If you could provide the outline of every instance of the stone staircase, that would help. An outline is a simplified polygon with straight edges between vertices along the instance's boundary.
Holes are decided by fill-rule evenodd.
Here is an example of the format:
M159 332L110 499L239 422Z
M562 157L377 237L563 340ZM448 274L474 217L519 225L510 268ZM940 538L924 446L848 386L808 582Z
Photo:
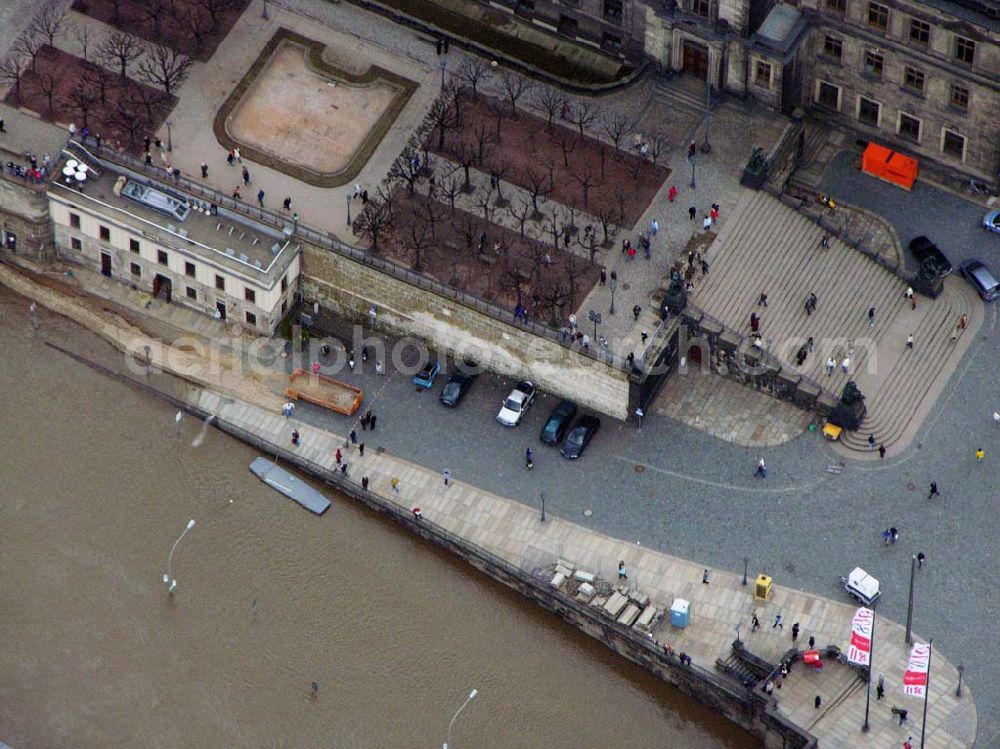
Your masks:
M672 79L659 78L655 81L651 98L655 97L662 103L672 107L679 107L695 114L703 114L705 109L706 83L692 75L675 75ZM718 96L712 96L711 109L714 110L718 105Z
M767 348L786 368L804 374L838 397L849 380L854 380L866 397L868 414L859 431L843 435L844 445L853 450L868 450L867 435L874 433L876 441L890 447L902 438L917 415L921 420L931 404L925 400L954 366L971 337L969 329L956 343L950 338L960 316L967 313L973 330L974 314L982 318L982 306L958 279L947 278L944 293L936 300L920 298L914 311L903 297L907 285L887 269L833 237L827 250L819 247L824 232L808 219L763 192L747 191L709 250L710 271L696 287L690 301L741 335L750 336L749 315L755 311L761 318L760 332ZM795 366L795 354L810 336L814 339L814 349L801 367ZM817 310L807 316L803 305L810 292L818 296ZM833 373L828 375L824 364L831 355L838 363ZM876 324L870 328L866 315L869 308L876 307ZM850 350L851 365L846 374L839 365ZM760 293L768 293L768 308L756 305ZM905 348L908 334L914 334L915 349Z

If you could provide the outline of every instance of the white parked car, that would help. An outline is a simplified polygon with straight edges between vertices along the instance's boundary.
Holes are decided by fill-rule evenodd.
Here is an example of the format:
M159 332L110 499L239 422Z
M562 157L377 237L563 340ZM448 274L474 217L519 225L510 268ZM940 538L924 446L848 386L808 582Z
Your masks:
M496 418L499 423L505 426L513 427L518 425L522 417L536 397L537 392L534 385L528 381L523 381L518 383L505 400Z

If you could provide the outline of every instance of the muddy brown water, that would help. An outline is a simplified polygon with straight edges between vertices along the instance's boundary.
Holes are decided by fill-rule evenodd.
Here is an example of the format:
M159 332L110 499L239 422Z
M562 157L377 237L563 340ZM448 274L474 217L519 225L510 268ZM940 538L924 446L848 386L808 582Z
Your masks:
M451 746L486 748L668 747L710 749L760 746L760 742L499 584L335 494L328 514L316 518L257 481L247 469L256 452L212 428L197 448L191 447L201 425L185 415L175 436L173 408L163 401L104 376L43 344L45 339L116 367L121 358L100 341L68 321L40 311L41 331L33 334L25 300L0 289L0 663L0 739L15 747L440 747L452 714L474 686L480 693L456 722ZM190 517L198 521L173 555L177 590L171 600L162 581L168 552Z

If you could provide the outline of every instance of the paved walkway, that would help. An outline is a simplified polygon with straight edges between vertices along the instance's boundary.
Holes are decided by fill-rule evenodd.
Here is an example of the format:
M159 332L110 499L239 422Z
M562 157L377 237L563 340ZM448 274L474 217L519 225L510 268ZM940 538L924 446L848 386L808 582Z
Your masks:
M828 249L819 249L824 230L764 193L747 193L709 251L711 271L696 289L691 301L732 329L749 336L749 317L752 312L763 318L760 329L767 348L787 366L807 375L838 396L849 379L855 381L866 396L868 414L858 431L844 434L843 444L853 450L868 451L868 435L896 451L908 445L984 320L984 307L960 278L946 278L945 290L935 301L917 296L916 310L904 299L905 283L871 259L833 238ZM814 338L814 349L802 367L795 367L795 354L808 338ZM811 292L818 296L818 307L809 316L803 304ZM951 336L963 314L969 323L955 341ZM868 324L867 312L873 306L876 310L874 327ZM825 365L831 356L838 362L831 374ZM758 295L768 294L768 307L758 305ZM848 373L840 366L848 356L851 360ZM906 348L908 335L914 335L913 349Z
M790 636L791 622L801 624L800 648L811 635L820 647L831 644L846 650L854 606L779 587L770 603L756 603L751 596L752 586L742 587L740 576L726 571L707 569L709 584L703 583L705 568L685 560L602 535L554 516L541 523L537 509L479 490L456 475L447 487L442 472L449 466L423 467L384 452L369 451L363 456L345 444L346 437L240 402L200 390L191 396L192 404L229 424L252 433L275 446L331 471L337 469L333 453L343 448L351 480L370 479L369 490L407 510L420 506L424 518L529 571L562 558L611 582L622 559L629 573L628 585L666 611L676 596L691 601L691 626L682 630L670 626L669 617L652 633L657 641L688 653L698 665L712 670L716 658L727 659L738 624L749 651L775 663L794 645ZM866 697L853 670L829 660L822 671L814 672L797 663L776 695L777 706L793 721L817 735L820 747L898 747L905 738L919 732L920 701L902 696L901 680L908 653L901 625L881 618L877 625L874 670L885 675L887 699L873 704L868 735L860 733ZM927 747L970 747L975 737L976 711L970 693L956 699L957 670L940 655L934 659L927 724ZM899 726L887 706L905 707L910 713L911 725ZM750 617L755 611L765 626L760 632L749 632ZM773 629L770 624L779 612L789 625L788 629ZM293 448L289 437L293 428L301 433L301 446ZM826 706L817 711L813 702L818 694ZM392 490L392 477L400 478L398 494Z

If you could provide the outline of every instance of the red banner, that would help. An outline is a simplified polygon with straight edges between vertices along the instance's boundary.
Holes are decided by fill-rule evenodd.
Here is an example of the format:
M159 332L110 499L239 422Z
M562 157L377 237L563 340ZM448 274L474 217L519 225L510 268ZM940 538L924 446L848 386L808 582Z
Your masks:
M847 658L849 662L860 665L870 665L874 612L870 609L861 606L856 612L852 620L852 630L850 643L847 652Z
M913 644L909 658L908 667L904 674L903 681L904 694L911 696L924 697L926 692L930 654L930 644Z

